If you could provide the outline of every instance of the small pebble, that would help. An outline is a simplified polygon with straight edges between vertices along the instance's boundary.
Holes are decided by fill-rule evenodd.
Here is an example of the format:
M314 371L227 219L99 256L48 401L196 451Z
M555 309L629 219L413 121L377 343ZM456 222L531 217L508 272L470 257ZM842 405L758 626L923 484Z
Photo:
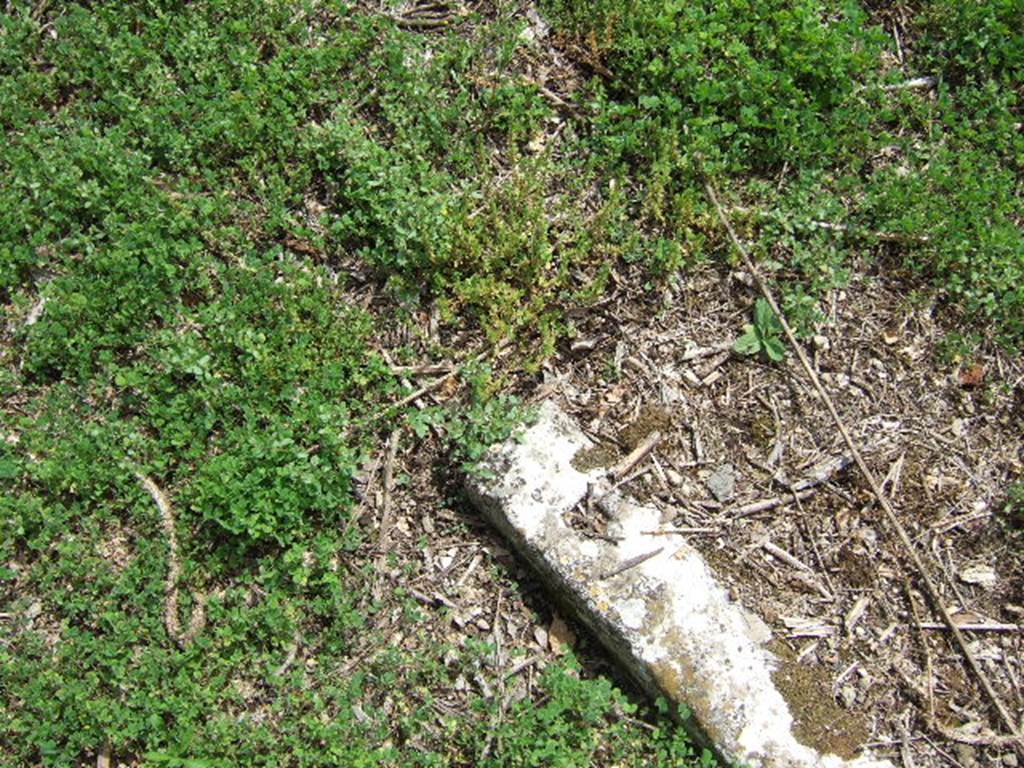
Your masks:
M728 463L720 466L709 476L706 482L707 486L716 500L721 503L727 502L733 497L735 489L736 477L734 466Z
M958 743L954 745L953 750L956 756L957 761L965 768L974 768L977 764L975 749L970 745Z
M841 688L840 694L844 704L847 709L852 708L856 702L857 698L857 691L855 687L851 685L846 685Z

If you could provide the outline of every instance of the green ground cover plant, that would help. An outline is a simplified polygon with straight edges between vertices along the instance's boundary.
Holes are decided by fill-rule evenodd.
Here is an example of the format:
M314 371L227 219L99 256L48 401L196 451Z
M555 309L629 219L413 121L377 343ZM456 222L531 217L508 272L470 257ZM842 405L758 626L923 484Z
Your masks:
M938 293L948 296L957 316L988 326L992 336L1017 349L1024 338L1022 199L1020 192L1024 136L1021 130L1024 35L1019 24L1024 8L1020 0L983 3L934 0L916 5L909 50L899 52L861 4L818 0L661 3L650 0L607 0L597 3L551 0L547 7L569 33L603 62L608 74L594 80L591 97L601 106L589 134L606 175L630 179L636 190L636 214L666 236L708 227L699 189L701 177L708 174L733 197L736 218L747 219L754 247L784 289L786 309L804 326L822 292L842 281L851 263L871 253L884 264L927 279ZM935 77L935 89L905 88L900 84L917 77Z
M391 638L374 634L372 619L384 607L370 595L373 573L345 565L364 539L352 520L354 479L378 438L410 418L413 434L436 428L465 469L523 416L482 362L461 372L472 387L464 408L422 412L384 408L406 392L373 343L381 321L361 306L350 272L369 274L399 311L435 302L446 324L488 329L490 344L539 327L539 361L563 331L560 305L588 289L594 250L617 247L619 216L611 207L595 225L576 218L551 226L546 191L560 177L567 193L587 182L575 171L523 149L552 111L534 87L502 73L518 44L519 25L500 18L466 33L427 38L342 2L212 0L183 4L143 0L112 4L7 3L0 20L0 295L7 310L0 383L5 404L0 422L0 595L8 633L0 643L0 762L6 765L78 766L103 747L139 766L475 765L495 706L477 693L479 718L451 719L438 739L430 697L481 660L474 649L386 650ZM584 679L571 658L550 669L541 686L549 702L538 710L525 701L497 734L505 748L489 757L491 765L590 765L609 749L621 765L648 765L648 725L620 715L635 708L605 678ZM169 550L160 512L137 478L150 477L173 501L179 550L182 623L205 604L205 625L190 643L170 636L163 617ZM698 760L680 729L659 724L659 757L666 766ZM297 635L314 663L284 664ZM496 152L511 159L511 172L497 172L489 160ZM383 651L341 673L347 663L374 646ZM403 607L412 633L419 614L411 600Z

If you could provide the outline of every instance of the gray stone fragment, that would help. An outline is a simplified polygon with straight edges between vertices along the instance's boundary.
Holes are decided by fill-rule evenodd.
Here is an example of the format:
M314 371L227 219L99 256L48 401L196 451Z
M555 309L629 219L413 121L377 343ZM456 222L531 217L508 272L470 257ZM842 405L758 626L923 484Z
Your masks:
M953 746L953 750L959 763L965 768L973 768L977 765L976 750L972 746L965 744L958 743Z
M712 474L707 479L706 484L714 497L719 503L724 503L732 499L735 490L736 478L735 470L732 464L726 463L716 468Z
M686 705L694 715L684 723L699 740L713 747L725 761L757 768L891 768L891 764L865 755L851 761L820 752L798 741L793 733L794 717L771 677L777 661L763 645L771 635L764 623L729 600L725 587L718 583L698 552L689 545L651 534L659 526L659 512L612 490L601 469L582 472L571 466L574 455L591 442L556 405L544 404L538 422L519 438L492 449L485 461L487 472L470 478L466 487L473 502L533 567L552 594L594 633L647 693ZM591 494L609 514L608 537L620 539L615 543L587 538L564 523L564 515L586 497L591 483Z

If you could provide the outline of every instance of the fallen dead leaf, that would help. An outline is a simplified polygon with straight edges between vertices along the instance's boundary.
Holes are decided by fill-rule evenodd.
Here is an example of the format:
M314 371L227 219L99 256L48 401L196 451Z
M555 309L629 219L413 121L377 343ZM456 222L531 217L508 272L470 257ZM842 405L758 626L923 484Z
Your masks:
M960 369L959 376L960 385L965 388L971 388L980 386L984 381L986 370L984 366L980 364L976 364Z
M437 392L439 396L446 399L455 395L460 387L459 382L453 377L445 381Z
M560 616L555 615L548 629L548 643L551 651L557 655L562 655L571 649L576 639L573 632Z
M835 633L835 627L816 620L794 617L784 616L780 618L790 631L789 637L793 638L804 637L823 637L831 635Z

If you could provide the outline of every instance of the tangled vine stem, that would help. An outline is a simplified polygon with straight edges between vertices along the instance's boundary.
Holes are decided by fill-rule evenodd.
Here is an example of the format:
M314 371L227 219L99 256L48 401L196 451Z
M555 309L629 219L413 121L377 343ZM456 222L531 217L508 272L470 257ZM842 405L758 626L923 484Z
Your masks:
M183 632L179 616L179 597L178 582L180 578L181 570L173 507L163 490L150 477L136 472L137 477L160 511L162 525L169 549L167 573L165 579L164 623L168 634L180 648L185 649L194 639L205 625L205 609L206 597L201 593L193 593L194 603L188 627Z
M875 475L867 464L828 392L824 388L813 366L796 337L756 264L736 234L712 183L705 178L705 190L745 267L754 278L761 293L781 323L784 333L812 384L826 406L829 413L857 466L880 505L888 523L896 535L912 565L919 575L927 596L949 630L970 669L978 680L985 694L1012 735L1006 740L1024 751L1024 739L1015 720L1001 699L942 600L936 584Z

